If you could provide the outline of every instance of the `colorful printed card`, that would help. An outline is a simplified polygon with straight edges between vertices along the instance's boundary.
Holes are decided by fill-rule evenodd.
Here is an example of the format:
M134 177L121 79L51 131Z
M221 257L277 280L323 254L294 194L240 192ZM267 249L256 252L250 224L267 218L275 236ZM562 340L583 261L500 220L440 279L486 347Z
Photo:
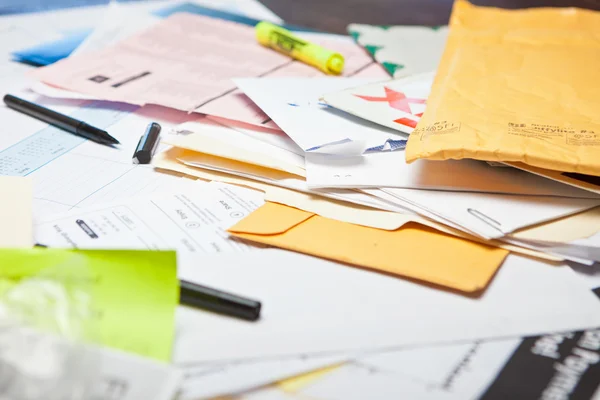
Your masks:
M375 123L410 134L416 126L425 109L426 101L429 95L433 81L434 73L430 72L409 77L376 83L345 90L323 96L322 100L328 105Z
M410 26L381 26L357 24L350 24L347 31L355 40L362 47L395 78L399 78L419 73L428 72L436 69L444 49L448 30L446 26L438 27Z

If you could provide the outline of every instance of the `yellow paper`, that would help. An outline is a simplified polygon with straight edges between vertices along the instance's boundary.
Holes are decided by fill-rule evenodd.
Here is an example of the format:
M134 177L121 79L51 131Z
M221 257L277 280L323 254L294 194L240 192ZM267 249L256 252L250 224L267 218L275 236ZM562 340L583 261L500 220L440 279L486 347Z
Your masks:
M304 177L306 173L304 168L298 166L291 162L286 162L277 158L262 153L256 152L246 149L241 149L229 143L199 134L193 134L189 135L170 135L165 137L161 142L183 149L192 151L197 153L200 161L206 158L220 158L229 161L240 162L248 165L262 167L284 172Z
M335 365L319 369L300 375L283 380L276 383L273 386L278 388L283 391L287 393L296 393L306 387L319 380L325 376L338 369L342 364Z
M50 268L57 269L66 268L87 270L89 274L85 284L90 286L93 332L89 332L85 339L111 347L164 361L170 361L171 349L174 336L174 316L175 308L179 301L179 287L176 269L176 253L169 251L115 251L93 250L23 249L0 249L0 282L7 280L13 282L36 275Z
M589 237L600 231L600 206L592 209L573 215L525 229L513 233L509 236L519 239L546 241L564 243Z
M436 160L471 158L480 160L520 162L542 168L600 176L600 83L598 65L600 58L600 13L578 9L554 8L511 10L474 6L464 0L456 0L451 18L449 38L434 83L425 113L409 139L406 151L407 162L422 158Z
M33 195L32 183L31 178L6 176L0 176L0 248L17 247L32 247L33 241L32 201Z
M466 292L474 292L484 289L502 263L508 251L465 240L441 233L430 228L411 223L395 231L387 231L359 226L325 218L304 211L273 203L267 203L241 221L229 230L234 236L253 241L334 260L404 277L412 278Z

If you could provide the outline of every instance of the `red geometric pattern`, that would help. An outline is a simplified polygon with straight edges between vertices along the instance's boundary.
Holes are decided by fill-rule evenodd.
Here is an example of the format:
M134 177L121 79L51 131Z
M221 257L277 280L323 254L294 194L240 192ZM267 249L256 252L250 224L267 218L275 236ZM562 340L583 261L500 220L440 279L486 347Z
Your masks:
M371 96L355 95L360 98L368 101L377 102L387 102L392 108L411 114L416 115L420 117L423 113L417 114L413 114L410 107L410 104L425 104L427 100L423 99L407 98L405 94L401 92L396 91L387 87L384 87L385 93L385 97L375 97Z
M401 118L394 120L394 122L413 128L416 128L417 124L417 121L407 118Z

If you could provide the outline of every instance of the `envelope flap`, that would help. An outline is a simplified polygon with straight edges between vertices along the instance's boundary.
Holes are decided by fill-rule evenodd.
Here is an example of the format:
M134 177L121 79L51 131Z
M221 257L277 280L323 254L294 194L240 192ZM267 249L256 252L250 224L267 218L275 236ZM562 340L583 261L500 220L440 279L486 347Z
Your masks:
M309 219L316 214L275 203L267 202L266 203L242 220L228 230L233 233L244 233L262 235L274 235L283 233Z

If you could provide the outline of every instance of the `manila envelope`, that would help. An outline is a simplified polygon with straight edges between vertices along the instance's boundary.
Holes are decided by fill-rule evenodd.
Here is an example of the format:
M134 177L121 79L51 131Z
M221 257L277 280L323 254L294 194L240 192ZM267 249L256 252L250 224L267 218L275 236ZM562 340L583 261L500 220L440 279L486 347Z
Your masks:
M414 223L410 223L395 231L389 231L360 226L322 217L312 213L274 203L268 202L228 230L233 236L252 241L350 264L386 273L414 279L465 292L476 292L485 288L507 255L508 251L454 237Z
M429 96L424 114L409 139L405 156L409 163L417 159L441 160L469 158L487 161L518 162L545 169L600 176L600 86L598 63L600 59L600 12L573 8L545 8L513 10L474 6L464 0L456 0L451 18L449 38Z

